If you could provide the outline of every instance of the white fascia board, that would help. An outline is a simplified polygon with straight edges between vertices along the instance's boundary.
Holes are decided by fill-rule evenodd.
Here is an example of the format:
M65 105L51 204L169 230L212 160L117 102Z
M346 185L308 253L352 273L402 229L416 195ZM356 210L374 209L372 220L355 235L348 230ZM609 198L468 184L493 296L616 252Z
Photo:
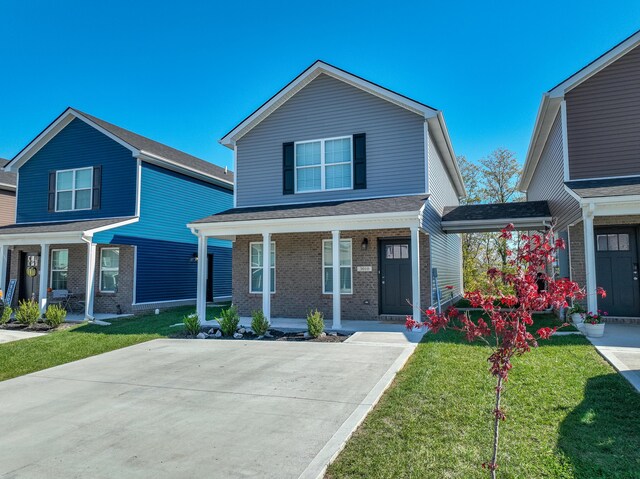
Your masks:
M0 245L7 245L11 246L22 245L33 245L45 243L48 244L57 244L82 243L83 233L78 231L76 232L52 233L31 233L9 234L4 234L0 235Z
M633 195L635 196L604 198L588 198L588 204L594 206L594 215L599 216L615 216L640 215L640 195ZM598 200L616 200L618 201L600 201Z
M581 197L565 184L564 187L565 191L576 200L579 202L582 202L583 198Z
M274 234L285 233L326 232L336 230L348 231L357 230L408 228L420 225L420 211L394 213L328 216L318 217L238 221L214 223L196 223L187 225L194 234L210 237L223 237L227 238L242 235L262 233L270 233Z
M145 151L141 151L134 155L136 158L148 163L156 165L188 176L197 178L209 183L212 183L230 190L234 190L234 184L232 181L220 179L220 178L201 171L185 167L185 166L163 157Z
M3 189L12 191L16 191L17 187L17 186L12 184L0 183L0 189Z
M223 137L219 142L232 150L238 140L318 76L323 73L342 81L425 117L435 116L437 111L431 108L391 91L323 62L317 61L243 121Z
M91 229L83 232L83 235L88 236L92 236L97 233L113 229L135 223L139 221L139 217L134 217L120 222Z
M441 226L444 231L452 231L456 232L471 231L497 231L512 223L516 229L531 228L537 228L541 226L549 226L554 218L551 217L535 217L531 218L507 218L495 220L470 220L448 221L442 221Z
M521 177L517 187L519 191L526 193L527 190L545 146L556 116L560 108L561 103L561 99L551 99L547 93L544 93L537 115L532 136L527 153L525 163Z
M563 98L565 94L593 76L626 54L640 44L640 30L622 42L564 81L549 91L549 95L554 98Z
M6 165L4 169L9 172L15 172L44 146L75 118L78 118L107 136L129 150L135 155L138 150L82 115L71 108L67 108L62 114L33 140L15 157Z

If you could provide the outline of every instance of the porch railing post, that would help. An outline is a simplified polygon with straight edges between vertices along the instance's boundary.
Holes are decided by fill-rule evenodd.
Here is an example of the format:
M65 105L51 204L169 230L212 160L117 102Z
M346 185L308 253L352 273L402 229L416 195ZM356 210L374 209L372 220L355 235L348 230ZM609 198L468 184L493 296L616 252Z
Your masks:
M206 321L206 308L207 292L206 288L207 284L208 254L208 240L206 236L200 235L198 237L198 250L197 273L197 301L196 299L197 313L199 318L202 322Z
M262 304L263 313L267 321L271 322L271 312L270 308L271 304L271 277L270 273L271 269L271 233L263 233L263 285Z
M596 272L594 232L594 213L592 205L584 205L583 210L584 247L585 261L586 289L587 297L587 307L589 311L596 312L598 308L596 290L597 287Z
M50 244L41 243L40 270L39 293L39 306L41 314L45 314L47 307L48 290L49 270L49 258Z
M420 232L419 228L416 226L411 228L411 249L412 293L412 314L415 321L421 321L420 285L420 259L419 250Z
M94 320L94 310L95 282L96 260L96 252L97 250L96 245L90 238L87 242L87 253L86 276L85 307L85 320L91 321Z

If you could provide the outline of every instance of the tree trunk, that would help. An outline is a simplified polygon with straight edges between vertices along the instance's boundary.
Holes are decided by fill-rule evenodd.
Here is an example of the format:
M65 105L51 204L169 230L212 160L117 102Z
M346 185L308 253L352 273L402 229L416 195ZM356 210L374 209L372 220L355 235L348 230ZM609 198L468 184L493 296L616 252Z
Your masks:
M496 397L494 415L494 434L493 453L491 462L489 466L490 471L491 475L491 479L496 479L497 459L499 440L499 424L501 419L499 414L501 398L502 388L502 377L498 376L497 384L496 389Z

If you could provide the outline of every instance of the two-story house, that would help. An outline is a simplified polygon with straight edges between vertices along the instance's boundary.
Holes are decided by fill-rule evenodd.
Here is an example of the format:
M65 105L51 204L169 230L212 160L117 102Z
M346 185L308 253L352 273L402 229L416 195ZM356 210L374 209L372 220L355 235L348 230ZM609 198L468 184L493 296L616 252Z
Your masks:
M261 308L268 318L300 318L316 307L338 327L341 319L367 319L410 314L420 317L420 310L446 301L462 292L460 235L444 233L439 223L445 206L456 206L465 191L442 112L318 60L219 140L234 153L236 177L233 208L190 224L202 251L210 238L233 241L233 300L243 317ZM201 315L205 308L206 265L199 264L198 310ZM444 297L440 294L445 285L453 287Z
M197 264L207 263L210 274L205 280L205 300L231 296L231 245L228 241L210 240L198 255L197 242L187 227L187 223L213 211L227 210L233 203L233 174L222 168L69 107L5 166L5 170L18 175L15 223L0 228L0 285L6 285L9 279L15 279L16 291L13 304L20 299L37 299L43 312L52 298L69 297L90 320L98 313L129 313L141 310L195 303Z
M557 233L567 241L569 253L560 260L560 273L587 287L587 309L608 311L610 316L640 317L639 245L640 203L640 31L610 50L544 94L541 102L519 188L527 194L528 200L546 200L555 219ZM599 285L607 291L606 298L598 298L595 291Z

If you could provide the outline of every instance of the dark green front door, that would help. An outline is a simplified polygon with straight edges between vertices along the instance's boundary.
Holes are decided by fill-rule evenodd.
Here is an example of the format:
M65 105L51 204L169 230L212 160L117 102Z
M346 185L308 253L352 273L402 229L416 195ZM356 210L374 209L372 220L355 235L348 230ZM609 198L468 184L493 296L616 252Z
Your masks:
M411 299L412 290L411 255L410 239L391 239L379 241L379 258L380 272L379 277L380 299L380 314L412 314L412 308L408 301Z

